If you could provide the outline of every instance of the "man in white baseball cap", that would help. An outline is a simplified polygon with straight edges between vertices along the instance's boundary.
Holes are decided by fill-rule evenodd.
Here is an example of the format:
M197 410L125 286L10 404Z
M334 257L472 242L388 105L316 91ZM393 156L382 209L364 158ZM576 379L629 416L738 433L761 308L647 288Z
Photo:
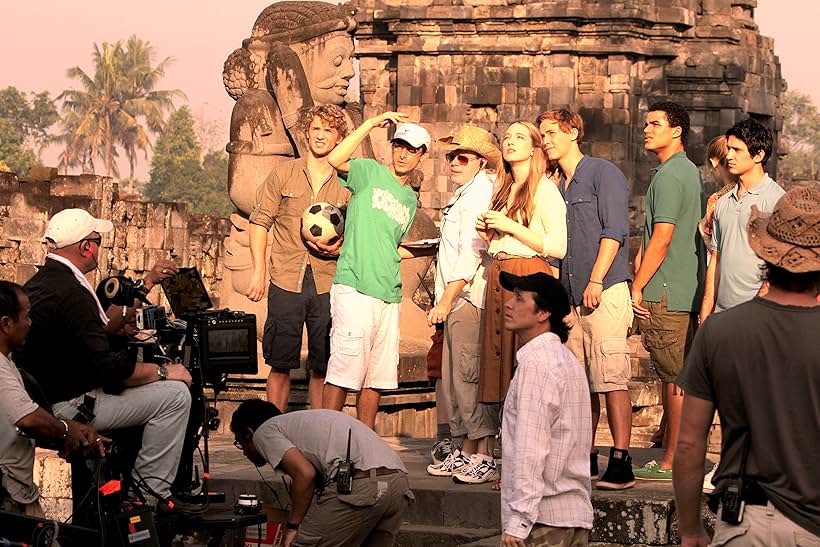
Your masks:
M378 408L381 390L397 388L398 382L399 336L399 309L402 296L399 264L402 258L414 257L408 248L398 247L414 220L417 202L416 193L408 184L411 173L419 166L431 143L430 134L420 125L403 123L408 116L397 112L387 112L367 120L337 145L328 156L328 162L339 171L346 174L344 185L353 192L348 204L344 239L331 291L331 351L323 393L323 408L341 410L348 391L359 392L357 407L358 419L373 429ZM391 124L398 125L392 141L392 162L389 168L372 159L351 159L351 155L375 127L386 127Z
M72 209L65 209L55 214L49 221L45 234L46 241L53 249L59 249L80 242L95 232L99 234L107 233L113 230L113 224L110 220L98 219L83 209L74 208Z
M96 268L103 233L112 232L113 224L109 220L98 219L82 209L66 209L55 214L48 224L45 237L50 249L44 264L23 287L31 303L31 328L24 344L14 352L16 364L33 375L40 385L57 418L88 423L101 432L143 425L142 445L134 466L134 480L160 508L190 509L177 501L171 502L170 484L174 481L180 457L191 404L189 371L181 364L160 365L136 361L136 354L127 350L118 351L113 348L106 329L110 319L85 275ZM176 267L161 261L146 277L152 284L176 271Z

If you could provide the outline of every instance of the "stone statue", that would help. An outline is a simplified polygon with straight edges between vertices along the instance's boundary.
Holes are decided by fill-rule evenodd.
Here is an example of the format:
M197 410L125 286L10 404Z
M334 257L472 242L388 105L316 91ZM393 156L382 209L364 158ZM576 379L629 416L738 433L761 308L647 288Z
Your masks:
M323 2L305 2L287 1L273 4L261 12L254 25L250 37L244 40L242 47L231 53L224 65L223 82L229 95L237 101L231 116L230 141L226 147L229 157L228 185L230 197L237 210L231 217L232 229L225 246L224 273L220 289L220 306L254 312L264 318L264 306L250 302L244 295L251 269L247 218L256 204L257 190L274 166L281 161L298 157L305 146L304 137L296 128L301 113L316 104L330 103L342 106L346 110L351 128L362 122L359 105L345 102L350 80L354 75L352 32L357 28L352 9ZM368 140L360 153L372 157L373 153Z
M345 110L351 129L362 122L361 106L346 100L350 79L354 76L352 35L357 26L351 5L336 5L324 2L283 1L270 5L262 11L253 26L250 37L243 40L242 47L231 53L224 64L223 82L228 93L236 102L232 113L230 127L228 188L230 197L237 210L231 217L232 229L225 243L223 278L219 288L219 306L257 314L257 332L260 338L266 314L266 298L253 303L245 295L252 270L247 219L257 202L257 191L276 163L299 156L307 147L298 123L301 113L318 104L337 104ZM417 277L428 269L430 259L415 259L402 266L403 293L408 312L403 312L402 332L425 343L429 340L423 313L412 302L412 296L419 284ZM427 215L418 214L407 239L420 239L437 235L436 227ZM356 155L362 157L374 157L370 141L366 140ZM419 172L413 187L418 191L421 177Z

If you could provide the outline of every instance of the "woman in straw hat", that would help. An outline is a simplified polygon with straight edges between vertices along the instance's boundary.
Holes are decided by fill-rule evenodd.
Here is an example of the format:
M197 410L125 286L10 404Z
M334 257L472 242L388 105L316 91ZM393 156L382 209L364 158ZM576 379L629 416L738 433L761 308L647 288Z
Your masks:
M565 203L557 187L545 174L547 162L542 146L542 137L535 125L527 121L518 121L509 126L502 140L502 168L489 209L478 217L476 227L489 241L488 252L493 259L488 270L486 306L483 323L479 389L479 400L486 403L497 403L503 400L510 382L517 343L513 334L505 329L503 316L504 302L513 295L501 287L499 277L502 270L517 275L526 275L538 272L557 274L547 260L563 258L566 252L567 240Z
M448 179L457 188L443 211L440 243L438 248L435 291L435 305L428 314L429 324L444 323L444 345L442 364L443 400L449 408L451 438L464 438L460 447L450 442L449 456L427 467L428 473L437 476L452 476L455 482L475 484L498 479L499 473L492 456L494 438L498 430L498 405L485 405L478 401L479 340L481 315L484 307L486 280L485 268L488 264L487 243L477 232L475 224L477 216L487 210L493 194L493 179L488 176L485 168L497 169L501 161L501 152L494 144L490 133L476 126L463 125L454 135L437 141L447 149Z

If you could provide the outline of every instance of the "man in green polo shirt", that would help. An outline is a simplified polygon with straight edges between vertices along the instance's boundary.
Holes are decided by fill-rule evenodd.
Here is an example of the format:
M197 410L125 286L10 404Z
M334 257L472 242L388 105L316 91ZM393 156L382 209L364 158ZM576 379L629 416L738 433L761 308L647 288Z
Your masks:
M643 468L635 471L635 478L654 480L671 480L673 458L679 431L683 393L675 384L694 336L705 270L705 250L698 232L698 223L704 212L705 198L698 168L685 155L685 141L690 125L688 112L675 102L662 102L650 106L644 131L644 148L656 154L661 163L653 172L653 177L645 197L646 220L644 234L632 290L633 309L638 319L644 343L655 369L663 384L663 406L667 421L664 439L664 455L661 462L651 461Z

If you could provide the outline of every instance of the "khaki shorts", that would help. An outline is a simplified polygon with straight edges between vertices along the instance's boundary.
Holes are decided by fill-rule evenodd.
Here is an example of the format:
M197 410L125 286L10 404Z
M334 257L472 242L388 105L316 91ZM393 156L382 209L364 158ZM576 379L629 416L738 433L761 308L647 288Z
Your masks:
M649 302L642 303L650 312L649 318L639 318L639 325L642 336L642 342L649 354L655 371L664 383L674 383L678 375L682 371L686 355L690 349L696 328L696 314L688 312L671 311L667 310L667 294L663 292L661 303Z
M815 546L820 545L820 537L808 531L789 519L770 502L766 505L746 505L741 523L737 525L729 524L721 520L722 507L718 512L718 516L715 520L714 536L710 545L718 547L740 547L760 545L773 545L787 547Z
M361 293L349 286L333 284L330 291L332 324L330 357L325 382L348 390L356 391L366 388L379 390L398 388L399 336L400 303L389 303Z
M320 546L327 547L348 546L386 547L394 545L405 514L414 499L405 473L397 472L392 474L354 479L352 493L343 496L337 493L335 484L331 484L322 492L315 495L293 543L293 547Z
M625 281L611 286L603 291L599 306L593 310L579 305L572 309L567 321L571 328L566 345L585 366L592 394L626 390L631 376L630 356L627 341L627 333L633 318L629 287Z
M583 547L588 546L589 530L581 528L569 528L555 527L537 523L533 527L528 537L525 541L525 545L528 547L542 546L547 547Z

